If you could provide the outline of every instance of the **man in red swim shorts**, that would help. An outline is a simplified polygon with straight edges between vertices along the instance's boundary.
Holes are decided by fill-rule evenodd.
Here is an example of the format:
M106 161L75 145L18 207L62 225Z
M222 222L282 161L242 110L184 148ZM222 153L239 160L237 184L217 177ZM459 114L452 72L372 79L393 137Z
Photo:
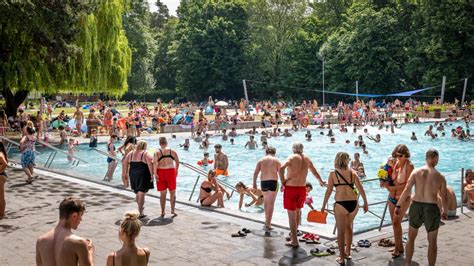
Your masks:
M296 141L293 145L293 155L290 155L284 164L280 167L279 174L282 186L281 189L284 193L284 207L288 212L290 231L290 241L286 243L287 246L298 247L297 231L301 214L301 208L303 208L306 197L306 179L309 169L316 178L317 178L321 186L325 186L326 184L321 178L321 177L315 168L309 157L305 156L303 153L303 145ZM288 173L285 179L285 169L288 168Z
M160 193L161 216L164 217L165 213L166 198L167 190L170 192L170 197L171 213L173 216L177 216L175 210L176 194L175 196L176 184L176 178L178 174L179 162L179 158L177 152L167 147L167 141L165 137L160 137L159 142L160 146L159 150L155 152L153 162L153 166L155 175L157 182L157 189Z

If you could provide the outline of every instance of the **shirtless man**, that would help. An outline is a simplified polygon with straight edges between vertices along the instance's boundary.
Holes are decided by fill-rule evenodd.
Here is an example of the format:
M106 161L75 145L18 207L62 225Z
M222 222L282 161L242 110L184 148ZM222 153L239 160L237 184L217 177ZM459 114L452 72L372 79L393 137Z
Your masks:
M303 153L303 143L295 142L292 149L294 154L289 156L285 163L280 167L279 174L281 182L281 189L284 194L284 207L288 212L290 231L290 240L292 241L286 243L287 246L298 247L297 233L300 210L304 205L306 197L306 178L309 170L318 180L321 186L325 186L326 183L321 179L321 177L315 168L309 157L305 156ZM288 168L287 175L285 179L285 169Z
M254 140L254 136L252 135L247 143L246 142L245 148L254 149L259 146L256 144L258 143Z
M253 181L253 188L256 189L257 187L257 179L259 174L261 173L261 189L264 195L264 199L265 221L264 230L272 230L271 223L274 207L275 200L277 195L278 177L278 172L281 165L279 161L275 156L276 152L276 149L272 147L266 147L266 156L259 160L257 164L254 172Z
M176 195L175 196L176 188L176 181L178 173L179 165L179 158L177 152L167 147L168 143L166 137L160 137L159 140L160 149L154 154L153 163L153 171L155 175L157 183L157 189L160 193L161 217L164 217L165 213L166 198L167 190L169 191L170 195L171 214L175 216L177 215L175 211Z
M410 225L406 247L406 265L410 265L414 251L414 245L418 232L419 227L423 224L425 224L429 246L428 247L428 264L431 266L436 264L437 250L437 235L441 217L447 218L447 210L445 209L441 215L437 204L438 196L438 191L443 200L443 205L447 207L447 190L445 177L435 168L438 163L439 157L438 151L434 149L429 149L426 153L426 165L420 168L415 169L410 176L407 184L398 202L403 202L411 196L411 189L415 185L415 193L412 198L412 203L409 212L409 225ZM396 212L400 214L400 206L396 205Z
M222 152L222 147L219 143L214 146L216 153L214 157L214 169L216 169L216 176L222 175L227 176L228 176L228 158L226 154Z
M60 203L59 212L60 220L56 227L38 238L36 244L36 264L39 265L65 266L72 265L93 265L94 246L90 240L74 235L71 230L77 228L82 220L82 216L85 210L85 205L77 198L71 197L67 197Z
M75 118L76 124L76 128L79 133L81 132L81 129L84 118L84 115L82 111L81 111L79 106L76 106L76 110L74 114L73 115L74 120Z

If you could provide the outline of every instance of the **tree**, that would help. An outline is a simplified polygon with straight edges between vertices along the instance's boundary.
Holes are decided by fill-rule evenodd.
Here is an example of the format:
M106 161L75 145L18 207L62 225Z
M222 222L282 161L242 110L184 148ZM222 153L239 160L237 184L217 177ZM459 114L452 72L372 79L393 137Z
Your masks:
M355 4L348 10L347 20L339 30L332 34L320 50L326 61L326 70L329 88L338 91L348 91L353 90L355 81L359 81L359 86L363 88L360 92L379 93L398 91L404 84L403 64L406 59L403 43L404 34L399 29L399 23L397 17L397 10L390 8L382 8L376 11L372 6L365 4Z
M203 95L210 95L220 97L241 97L241 86L242 72L245 60L244 49L247 37L247 15L244 0L220 1L206 0L204 1L183 1L178 10L178 45L176 53L177 63L177 85L181 94L193 99L202 99Z
M146 95L150 93L154 86L154 80L152 72L152 64L156 50L156 43L154 38L154 34L150 26L152 14L151 13L147 2L143 0L137 0L131 2L130 8L123 20L123 25L132 53L132 64L130 77L128 78L129 94L136 96L145 98Z
M78 2L33 0L29 1L1 1L0 6L0 30L1 34L0 51L0 83L2 87L2 94L5 99L6 111L7 115L14 115L18 107L24 100L30 91L52 92L73 92L80 93L104 92L110 94L121 95L127 88L126 80L130 67L130 52L126 38L123 33L121 15L123 11L123 1L117 0L112 0L99 4L82 4Z
M307 7L305 0L268 0L262 1L256 0L251 2L248 7L248 11L250 15L249 21L250 35L250 43L247 49L248 61L246 78L267 81L273 83L282 83L288 76L288 56L291 45L299 30ZM271 95L275 96L275 90L282 89L271 86L264 86L259 89L260 96L267 97Z
M177 65L176 50L179 45L176 34L178 22L177 18L172 17L167 20L163 27L158 33L156 38L157 42L157 51L154 60L153 68L155 81L155 91L158 92L166 98L171 98L177 95L176 86L176 79Z

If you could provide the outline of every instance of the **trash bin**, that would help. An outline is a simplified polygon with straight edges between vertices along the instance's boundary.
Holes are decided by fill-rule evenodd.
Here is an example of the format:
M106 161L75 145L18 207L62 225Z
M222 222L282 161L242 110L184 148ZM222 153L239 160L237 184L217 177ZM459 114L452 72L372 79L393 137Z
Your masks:
M441 118L441 109L434 109L434 118Z

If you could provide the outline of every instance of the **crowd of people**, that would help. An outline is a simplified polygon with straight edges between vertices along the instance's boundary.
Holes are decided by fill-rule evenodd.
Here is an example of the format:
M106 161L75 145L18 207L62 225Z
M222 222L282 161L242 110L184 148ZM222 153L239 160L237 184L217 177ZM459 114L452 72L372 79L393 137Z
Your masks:
M49 137L48 129L55 121L59 132L59 147L67 143L66 149L72 161L77 143L73 137L85 136L90 138L90 148L96 148L99 134L104 133L110 136L107 145L107 171L103 181L112 181L117 164L122 163L122 185L135 193L138 212L128 212L121 225L119 234L123 248L107 257L107 265L114 265L132 259L145 266L151 251L136 247L135 240L140 230L140 219L145 217L145 194L156 186L160 194L161 217L165 216L166 202L168 191L172 216L176 216L176 189L180 163L178 152L168 147L168 140L164 137L159 137L159 148L153 153L147 152L147 142L140 139L142 132L159 131L160 126L171 124L189 125L192 139L204 150L210 146L209 139L212 135L209 130L209 125L216 124L215 134L232 143L237 134L235 126L241 121L253 121L257 113L263 113L261 120L260 147L265 150L265 156L256 163L252 186L247 186L241 181L234 186L240 197L238 209L242 208L245 196L252 198L245 206L263 206L265 215L264 230L271 231L274 206L279 189L283 194L283 207L287 210L290 232L286 244L291 247L298 247L298 228L301 223L301 210L306 203L313 210L313 200L309 196L312 186L307 177L310 171L321 187L327 187L321 206L321 212L327 212L330 195L335 192L333 211L336 220L339 255L336 262L341 263L351 259L351 247L353 231L353 222L359 210L359 195L363 201L362 210L367 213L369 205L360 179L366 177L365 168L359 153L355 153L352 162L349 153L337 152L334 161L334 169L324 181L309 157L303 153L304 147L301 142L293 142L292 153L283 163L276 158L276 149L268 145L268 138L293 136L290 131L305 130L309 124L317 124L318 128L329 129L327 134L333 144L336 140L336 123L340 132L345 134L348 126L353 126L353 133L363 130L353 144L361 149L361 153L367 154L368 141L381 142L381 134L369 135L365 126L371 126L394 133L394 129L403 126L391 117L394 111L402 110L406 111L405 123L420 122L414 111L422 104L413 100L378 104L374 101L358 101L351 104L338 103L334 110L322 110L316 101L302 103L291 108L285 103L272 103L265 101L255 103L255 114L250 113L245 100L235 103L235 113L231 116L210 100L208 105L216 115L212 121L205 114L206 110L188 103L180 106L172 115L173 102L166 106L159 100L152 111L146 105L130 101L128 114L123 116L118 112L114 101L102 102L88 106L90 113L86 118L77 102L76 110L70 118L63 112L53 119L51 103L43 103L45 117L40 110L36 116L30 116L20 108L18 126L22 136L20 141L21 165L26 175L26 183L31 184L35 178L35 142L40 139L47 141ZM429 248L428 259L430 265L434 265L436 258L436 238L441 218L454 217L457 206L454 191L447 186L444 176L435 169L440 155L433 149L426 151L426 165L416 168L410 160L410 151L406 145L401 144L396 146L387 162L386 177L380 181L380 186L388 190L388 203L395 241L383 243L394 248L391 257L395 258L406 252L407 262L411 261L414 249L413 243L419 227L424 223L428 234ZM60 204L60 221L55 229L40 237L37 243L37 264L48 264L52 257L45 255L51 252L63 254L55 259L57 264L69 264L73 259L87 265L92 262L93 241L75 236L70 231L78 226L86 206L78 198L67 198ZM215 151L214 160L210 160L208 151L200 162L202 166L214 165L200 185L199 200L202 206L224 207L225 198L230 199L229 188L220 184L218 176L229 176L229 158L222 150L222 145L218 143L214 145ZM5 148L0 141L0 219L5 215L4 187L8 157ZM474 178L472 171L467 170L462 200L474 209ZM444 121L430 125L424 135L433 138L444 137L445 127L456 118L449 117ZM451 132L451 137L468 141L471 137L469 129L471 115L463 116L465 128L459 126ZM409 240L405 248L402 241L402 219L409 208L410 222ZM259 148L259 143L255 138L258 133L257 126L248 131L249 139L244 148L253 149ZM337 113L336 122L329 122L325 116ZM312 130L307 130L305 137L306 141L312 141ZM17 119L8 119L9 128L14 128ZM189 150L190 142L187 138L181 147ZM74 119L74 127L69 127L67 119ZM90 120L97 120L102 127L95 126ZM121 139L125 140L119 148L115 146ZM416 194L410 194L414 185ZM411 140L417 139L414 131ZM198 112L196 120L193 110ZM59 244L62 249L54 249Z

